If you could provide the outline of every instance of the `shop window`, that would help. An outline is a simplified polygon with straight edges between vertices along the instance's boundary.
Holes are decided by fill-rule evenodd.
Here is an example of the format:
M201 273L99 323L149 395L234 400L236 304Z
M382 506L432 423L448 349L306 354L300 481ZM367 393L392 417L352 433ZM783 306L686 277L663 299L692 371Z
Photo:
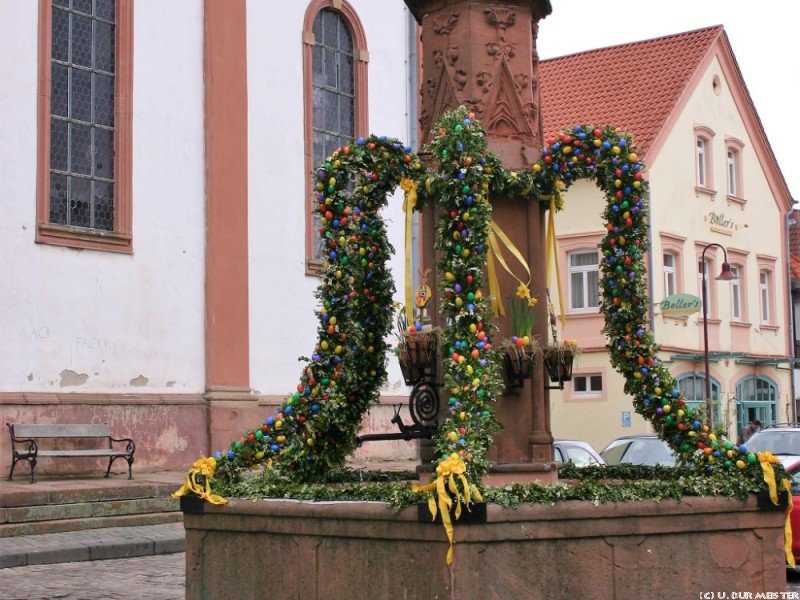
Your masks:
M674 378L675 384L686 401L686 405L694 410L701 410L705 412L707 408L705 382L705 373L687 373ZM717 380L711 377L709 382L711 395L711 417L712 425L720 422L721 415L720 394L720 385Z

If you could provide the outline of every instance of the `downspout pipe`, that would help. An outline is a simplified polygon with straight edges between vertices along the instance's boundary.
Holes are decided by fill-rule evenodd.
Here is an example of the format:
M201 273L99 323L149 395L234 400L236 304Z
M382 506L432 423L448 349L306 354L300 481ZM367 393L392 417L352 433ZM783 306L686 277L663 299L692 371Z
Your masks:
M647 250L647 279L649 303L649 328L653 335L653 340L656 341L655 320L654 284L653 269L654 258L653 255L652 220L652 210L649 210L647 218L647 234L649 242L649 247ZM648 185L647 198L649 205L651 191Z
M408 82L406 100L406 115L408 126L408 144L418 152L419 134L419 123L418 106L419 90L418 71L419 59L417 42L419 33L415 16L406 8L406 64L406 72ZM412 289L416 289L419 283L420 259L420 253L416 251L419 247L419 213L415 211L412 218L412 246L415 250L410 257L412 264Z
M795 339L794 304L792 290L791 265L790 232L791 226L796 223L794 217L794 209L792 208L785 215L785 236L787 299L787 324L789 331L789 339L791 346L790 357L795 360ZM795 384L795 365L793 360L790 364L790 379L791 401L792 412L791 419L793 423L797 423L798 411Z

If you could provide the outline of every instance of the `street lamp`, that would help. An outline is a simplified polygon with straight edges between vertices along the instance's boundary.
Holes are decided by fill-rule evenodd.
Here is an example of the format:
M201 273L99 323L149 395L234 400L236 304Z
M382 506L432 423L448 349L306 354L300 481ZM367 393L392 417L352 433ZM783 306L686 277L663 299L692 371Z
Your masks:
M727 259L727 253L725 248L721 245L717 243L710 243L704 247L701 255L702 273L702 301L703 315L704 349L705 383L706 409L706 414L707 424L711 427L711 410L712 406L711 397L710 371L709 364L708 317L708 283L706 277L706 264L705 255L708 248L717 247L723 251L724 258L720 275L714 279L724 281L730 281L738 278L736 274L732 271L731 266Z

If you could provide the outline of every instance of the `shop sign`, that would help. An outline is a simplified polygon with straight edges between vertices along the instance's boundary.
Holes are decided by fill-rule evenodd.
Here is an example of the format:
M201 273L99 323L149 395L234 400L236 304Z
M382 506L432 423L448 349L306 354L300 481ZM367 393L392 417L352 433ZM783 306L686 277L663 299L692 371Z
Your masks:
M685 317L700 311L702 306L702 301L696 296L689 294L673 294L662 300L660 304L662 315L672 317Z

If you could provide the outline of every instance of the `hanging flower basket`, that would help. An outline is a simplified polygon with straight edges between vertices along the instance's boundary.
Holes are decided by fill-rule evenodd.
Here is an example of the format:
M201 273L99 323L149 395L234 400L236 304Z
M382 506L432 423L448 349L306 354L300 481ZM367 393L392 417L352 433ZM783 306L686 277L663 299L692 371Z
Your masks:
M538 345L534 342L526 344L521 344L513 340L503 345L502 350L504 370L504 374L507 388L512 389L523 387L525 379L529 379L533 376L536 354L540 352Z
M438 354L438 343L439 333L436 329L426 331L407 331L401 334L399 343L396 350L401 369L406 385L413 385L420 381L435 381L437 376Z
M542 351L544 364L551 381L559 383L571 381L574 358L579 352L576 344L565 341L561 343L552 344L545 347Z

